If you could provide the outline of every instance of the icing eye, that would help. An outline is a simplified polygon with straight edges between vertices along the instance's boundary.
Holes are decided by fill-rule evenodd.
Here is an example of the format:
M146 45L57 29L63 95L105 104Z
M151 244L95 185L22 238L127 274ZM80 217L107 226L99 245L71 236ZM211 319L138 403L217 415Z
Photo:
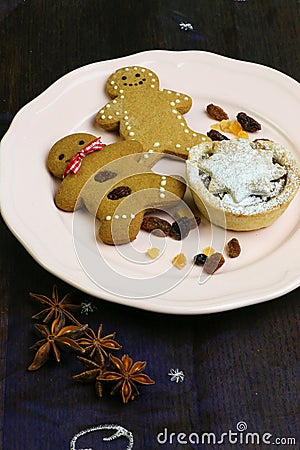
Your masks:
M146 81L145 77L144 79L143 77L142 81Z
M126 80L128 78L126 76L122 76L122 80Z
M130 83L129 86L132 86L134 84Z
M82 141L81 139L78 143L79 145L83 145L84 143L83 139Z
M138 73L134 76L138 77L142 76Z
M65 156L64 154L60 154L58 158L59 160L63 160Z
M143 81L139 81L139 84L143 84Z

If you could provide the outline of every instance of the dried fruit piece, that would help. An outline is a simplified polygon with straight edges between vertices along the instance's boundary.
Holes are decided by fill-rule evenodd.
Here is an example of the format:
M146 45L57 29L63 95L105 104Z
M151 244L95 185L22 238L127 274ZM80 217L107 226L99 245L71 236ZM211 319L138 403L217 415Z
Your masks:
M131 194L131 188L128 186L118 186L110 192L109 193L107 196L110 200L117 200Z
M220 129L220 123L216 123L214 124L213 124L209 127L214 130L220 131L221 127Z
M101 183L113 178L117 176L117 173L112 171L104 170L99 172L94 176L94 180Z
M207 259L207 255L203 253L201 253L194 256L194 264L198 266L203 265L204 265Z
M243 112L241 112L237 114L237 120L241 125L244 130L250 132L255 132L261 130L261 125L253 118L249 116L245 113Z
M148 249L146 253L148 257L149 256L152 259L156 259L159 255L159 249L154 247L149 249Z
M237 238L232 238L227 244L227 251L228 257L233 258L235 258L239 256L241 252L241 248L239 242Z
M186 256L182 253L180 253L174 257L172 261L172 264L177 268L180 270L184 268L186 266L187 262Z
M211 118L212 118L219 121L229 118L227 114L220 106L212 104L208 104L206 108L207 112Z
M180 217L177 221L173 222L170 229L169 236L176 240L181 240L188 236L189 233L191 229L191 221L188 217L184 216L185 217Z
M209 246L205 248L202 252L204 254L208 257L209 257L216 252L215 251L213 248L214 247Z
M238 131L237 137L240 138L248 139L249 137L247 132L243 130L239 132Z
M224 135L218 131L214 129L211 129L208 133L207 131L207 136L213 141L217 141L228 140L228 138Z
M230 120L222 120L220 123L220 130L226 132L231 132L231 127L232 121Z
M230 132L233 134L237 136L241 131L243 131L241 124L236 120L235 120L231 122L230 127Z
M215 273L220 267L222 267L225 262L225 260L222 254L218 252L212 254L206 261L204 265L204 269L206 273L211 274Z
M153 232L159 236L163 233L165 236L169 235L170 230L171 228L171 224L167 221L158 217L154 216L146 216L148 217L144 217L141 225L141 229L148 232ZM155 232L158 231L159 229L159 232Z

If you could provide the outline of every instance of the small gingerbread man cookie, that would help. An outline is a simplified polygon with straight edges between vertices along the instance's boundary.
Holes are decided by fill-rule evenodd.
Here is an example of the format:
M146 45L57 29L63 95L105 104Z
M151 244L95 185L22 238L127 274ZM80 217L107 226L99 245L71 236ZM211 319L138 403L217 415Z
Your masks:
M113 100L101 108L96 117L96 122L103 128L107 130L118 130L122 138L126 140L136 140L141 143L146 154L156 152L173 154L185 159L188 157L188 150L193 146L205 141L211 141L208 137L190 129L182 115L189 111L192 105L192 100L188 95L170 90L160 88L158 76L152 70L137 66L131 66L119 69L110 76L106 84L107 92Z
M176 177L161 175L150 171L153 161L145 160L145 164L140 164L139 160L143 150L141 144L136 141L122 141L105 146L94 135L78 133L63 138L52 147L49 153L47 165L51 173L62 180L56 193L55 198L56 206L65 211L73 211L85 205L89 212L96 216L100 222L98 235L103 243L115 245L127 243L135 239L140 229L144 215L147 211L157 208L165 209L177 205L184 195L186 187L184 181Z

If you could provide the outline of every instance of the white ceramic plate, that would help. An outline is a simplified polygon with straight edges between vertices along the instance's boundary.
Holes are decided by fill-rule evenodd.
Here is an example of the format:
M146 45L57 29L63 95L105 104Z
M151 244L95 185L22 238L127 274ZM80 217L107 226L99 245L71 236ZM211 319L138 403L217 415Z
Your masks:
M169 51L150 51L118 59L96 63L80 68L62 77L17 114L1 144L1 212L8 226L32 256L45 268L60 278L91 295L111 301L152 311L180 314L200 314L227 310L257 303L278 297L299 286L300 278L300 261L298 253L300 242L300 211L298 194L284 215L272 226L263 230L244 233L221 233L207 224L201 224L198 235L196 230L181 242L153 237L151 245L162 245L162 254L158 261L150 261L144 254L150 244L149 236L142 232L133 245L117 247L94 245L93 222L88 213L80 212L76 221L83 231L76 246L73 240L74 214L60 212L53 203L53 196L56 186L45 165L47 153L55 141L68 134L83 131L102 136L103 142L109 143L118 140L117 134L103 131L94 123L95 114L108 100L104 87L107 77L115 69L128 65L140 65L155 71L160 78L161 87L186 93L193 98L193 107L185 117L191 128L206 133L212 121L205 113L205 105L212 102L221 105L233 118L241 110L255 117L263 125L259 136L276 140L286 146L300 162L299 138L300 88L297 82L282 73L260 65L239 61L200 51L173 52ZM230 260L211 278L199 282L200 268L192 265L192 256L212 242L220 247L232 236L238 237L242 247L242 254L238 259ZM189 263L182 272L171 265L173 256L182 250L186 255ZM184 172L184 163L166 163L163 159L161 170ZM148 290L149 286L154 286L161 271L164 275L163 288ZM113 272L128 282L117 288L118 278L114 279ZM95 275L88 270L95 267Z

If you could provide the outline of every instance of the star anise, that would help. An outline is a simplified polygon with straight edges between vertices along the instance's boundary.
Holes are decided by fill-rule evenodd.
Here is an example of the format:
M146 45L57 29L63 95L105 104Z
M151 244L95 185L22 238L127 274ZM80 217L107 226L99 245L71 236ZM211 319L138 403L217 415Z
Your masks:
M127 354L123 355L121 359L115 357L110 354L109 357L112 364L116 369L116 371L106 371L98 377L100 381L111 381L116 383L111 392L112 395L116 393L120 389L123 403L127 403L130 399L134 400L135 396L139 395L139 392L135 384L136 383L147 385L156 383L146 374L142 373L147 363L144 361L138 361L134 363L131 357Z
M101 382L99 378L106 370L105 366L101 363L99 364L89 359L79 356L77 357L87 369L79 374L73 376L73 379L80 382L87 383L95 382L96 391L98 396L102 398L102 386Z
M83 338L79 339L78 343L85 348L85 352L90 355L91 358L93 358L95 354L95 359L99 360L104 365L105 360L108 356L107 350L111 351L112 350L118 350L123 347L117 342L114 339L116 333L112 333L106 336L101 337L102 329L102 324L100 324L98 328L97 334L90 328L86 329Z
M50 329L46 325L40 324L34 325L43 338L36 343L32 348L38 348L33 361L27 370L33 371L38 369L45 364L51 352L53 353L57 362L60 362L60 346L66 346L76 351L84 352L83 348L75 341L82 333L86 329L87 325L71 325L65 326L65 318L59 315L52 323Z
M70 310L79 310L82 306L73 304L70 301L71 293L66 294L60 301L58 295L58 290L55 284L52 291L52 297L50 298L44 295L32 293L30 291L30 296L44 305L47 305L47 307L38 313L31 317L34 319L39 319L44 317L43 322L45 323L49 322L54 318L56 318L60 315L67 317L69 320L79 326L81 325L79 321L73 316Z

